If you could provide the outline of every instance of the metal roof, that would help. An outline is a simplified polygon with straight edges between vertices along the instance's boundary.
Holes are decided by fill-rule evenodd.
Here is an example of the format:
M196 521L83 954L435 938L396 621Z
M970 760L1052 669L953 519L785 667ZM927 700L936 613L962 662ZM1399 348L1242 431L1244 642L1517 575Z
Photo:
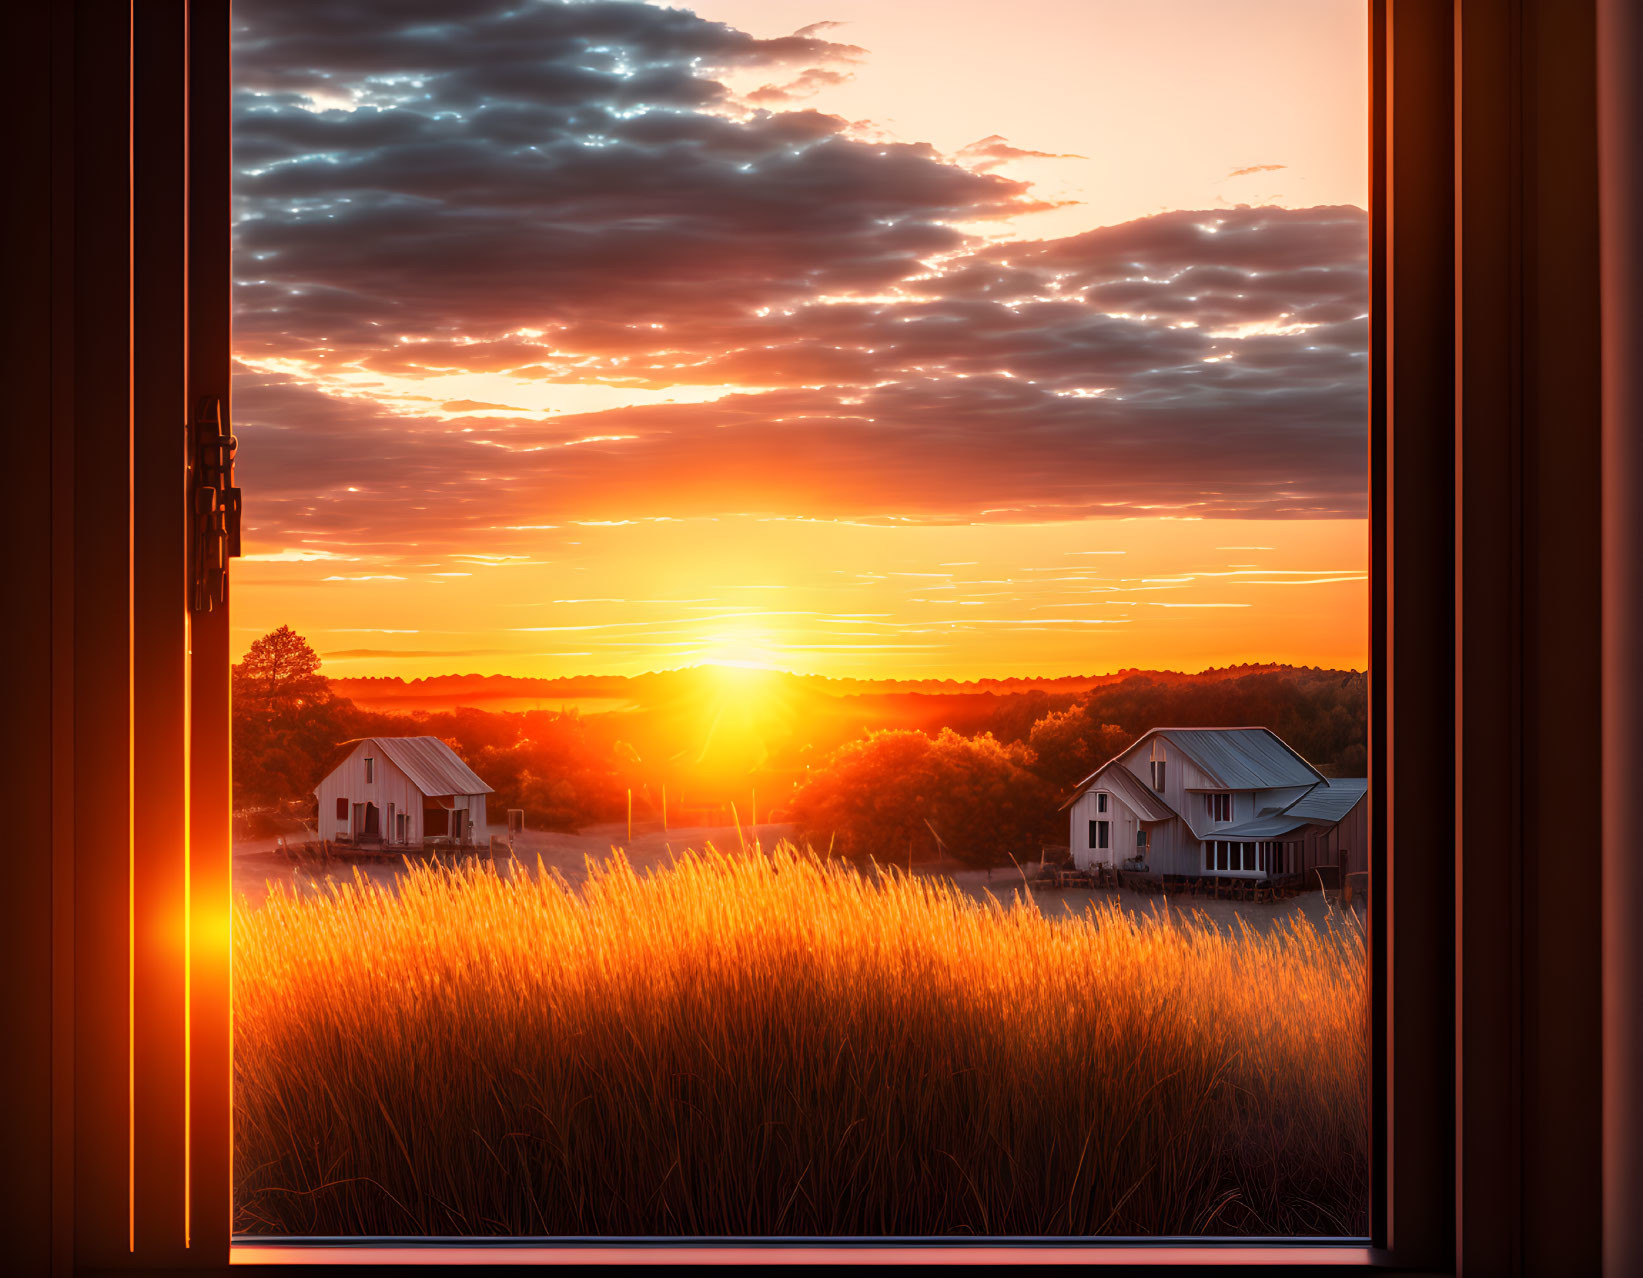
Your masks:
M1230 790L1254 790L1305 785L1332 784L1273 732L1265 727L1233 728L1154 728L1142 734L1136 741L1079 783L1064 808L1070 806L1114 763L1139 749L1153 738L1162 736L1211 776L1218 787Z
M1292 817L1286 813L1275 816L1264 816L1236 825L1206 831L1197 836L1201 842L1224 841L1245 841L1275 838L1312 823L1305 817Z
M1098 773L1063 806L1063 810L1077 801L1087 789L1095 787L1097 783L1103 788L1113 792L1144 821L1158 821L1172 819L1178 815L1163 800L1127 768L1111 762Z
M1269 729L1262 727L1240 728L1158 728L1143 736L1135 745L1140 745L1151 737L1162 736L1229 790L1252 790L1315 784L1325 778Z
M424 796L474 795L492 793L492 789L468 767L448 744L434 736L382 737L358 739L372 743L380 748L385 756L401 769Z
M1302 817L1319 824L1334 824L1343 820L1366 794L1368 785L1367 778L1337 778L1329 781L1327 786L1317 786L1286 809L1285 816Z

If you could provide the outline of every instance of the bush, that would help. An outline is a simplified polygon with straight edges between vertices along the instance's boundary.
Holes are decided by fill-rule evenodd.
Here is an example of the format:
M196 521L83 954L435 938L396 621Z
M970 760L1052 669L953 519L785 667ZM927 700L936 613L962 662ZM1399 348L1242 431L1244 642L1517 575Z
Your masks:
M933 738L911 729L875 732L836 751L799 789L791 806L800 839L852 859L880 858L899 862L928 860L944 852L971 865L1009 865L1012 857L1036 856L1045 841L1065 842L1056 792L1026 769L1033 756L1023 745L1004 746L988 735L967 738L947 729Z

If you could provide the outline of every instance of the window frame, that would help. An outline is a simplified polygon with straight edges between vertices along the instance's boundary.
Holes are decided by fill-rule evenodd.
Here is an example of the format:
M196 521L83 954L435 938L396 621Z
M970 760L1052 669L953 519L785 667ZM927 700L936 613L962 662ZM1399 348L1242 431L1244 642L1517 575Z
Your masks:
M1526 779L1581 782L1554 746L1604 722L1598 572L1621 584L1639 578L1637 539L1603 542L1598 510L1563 495L1604 490L1603 517L1635 530L1639 487L1612 484L1600 455L1597 219L1596 54L1638 68L1596 40L1595 16L1624 10L1606 0L1371 0L1371 639L1370 862L1379 902L1370 911L1375 1178L1370 1248L1359 1256L1308 1245L1131 1242L1046 1248L982 1243L987 1258L1210 1266L1270 1262L1304 1273L1335 1259L1388 1270L1592 1272L1606 1194L1623 1207L1641 1192L1635 1160L1601 1180L1602 1092L1563 1081L1599 1077L1602 967L1588 885L1562 880L1525 852L1561 827L1584 848L1604 840L1598 810L1536 803ZM25 1097L3 1121L17 1181L4 1206L17 1260L81 1272L229 1268L228 611L187 612L186 432L207 395L228 399L228 9L220 0L113 8L68 0L5 14L18 91L50 127L20 130L20 166L44 197L4 210L24 257L14 306L39 320L4 351L20 417L43 424L14 441L19 472L47 478L14 494L12 545L50 544L17 568L49 619L16 636L19 703L50 736L49 748L15 746L18 776L52 800L49 860L21 867L1 933L13 969L51 972L4 995L23 1050L6 1063ZM233 1259L342 1265L473 1259L476 1248L237 1247ZM775 1246L594 1247L570 1241L535 1258L556 1261L791 1258ZM816 1250L857 1263L898 1247L868 1242ZM974 1248L909 1245L924 1260L972 1259ZM108 802L74 802L99 777ZM1615 714L1642 715L1634 689ZM1637 977L1611 963L1611 989ZM1605 755L1608 776L1637 755Z

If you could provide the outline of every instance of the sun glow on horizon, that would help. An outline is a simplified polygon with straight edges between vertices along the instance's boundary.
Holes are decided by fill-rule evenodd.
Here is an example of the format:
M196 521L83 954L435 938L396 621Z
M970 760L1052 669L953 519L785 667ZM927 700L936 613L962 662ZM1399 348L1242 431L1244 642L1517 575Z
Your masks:
M302 619L332 675L475 673L544 677L641 673L694 666L853 677L951 678L1087 676L1135 667L1189 669L1267 661L1361 669L1367 657L1367 530L1362 521L1100 520L1042 524L890 525L737 517L668 522L630 521L512 537L540 536L537 554L520 560L498 549L463 557L464 577L443 576L449 558L381 548L354 547L354 572L316 577L312 564L277 554L238 569L238 647L288 618Z
M247 556L236 569L236 649L285 622L311 634L330 674L579 676L687 668L909 679L1084 675L1136 667L1187 669L1265 661L1361 668L1368 660L1363 455L1366 27L1351 0L1124 0L910 3L743 0L465 12L455 1L436 41L422 17L380 15L395 36L345 56L278 5L248 17L237 53L237 351ZM476 59L509 67L481 111L471 96Z

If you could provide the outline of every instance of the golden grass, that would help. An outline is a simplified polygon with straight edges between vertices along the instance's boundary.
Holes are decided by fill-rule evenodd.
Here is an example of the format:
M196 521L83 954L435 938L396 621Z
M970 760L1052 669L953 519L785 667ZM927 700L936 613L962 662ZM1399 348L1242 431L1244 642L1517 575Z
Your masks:
M244 1233L506 1235L821 1235L1362 1234L1368 1197L1366 980L1361 939L1347 930L1320 931L1297 917L1265 934L1099 908L1076 920L1048 920L1028 903L981 905L941 881L889 873L876 878L785 846L770 853L694 853L645 876L614 856L575 891L553 874L412 868L396 895L362 880L302 899L276 889L262 908L235 911L234 952L237 1225Z

